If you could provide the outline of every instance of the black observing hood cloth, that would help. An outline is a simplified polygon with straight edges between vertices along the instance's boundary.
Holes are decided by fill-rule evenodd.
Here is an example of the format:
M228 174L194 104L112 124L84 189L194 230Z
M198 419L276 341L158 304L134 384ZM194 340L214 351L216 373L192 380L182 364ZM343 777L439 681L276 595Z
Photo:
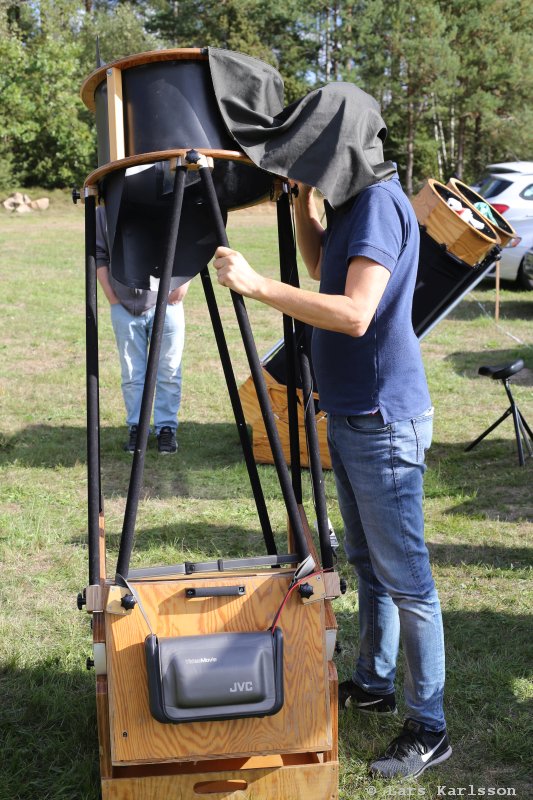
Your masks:
M240 147L258 167L269 172L317 187L334 208L338 208L350 200L363 189L379 181L391 178L396 172L393 162L383 160L383 144L387 132L377 101L352 83L342 82L331 83L310 93L287 107L283 106L283 80L274 68L250 56L216 48L208 48L210 70L219 110L229 131Z

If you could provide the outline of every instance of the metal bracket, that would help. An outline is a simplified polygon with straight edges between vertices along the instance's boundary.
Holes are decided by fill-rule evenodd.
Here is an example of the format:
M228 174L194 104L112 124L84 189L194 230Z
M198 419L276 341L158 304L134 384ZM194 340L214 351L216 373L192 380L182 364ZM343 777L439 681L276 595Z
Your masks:
M335 571L331 572L324 572L323 575L325 587L325 595L327 599L334 599L342 595L339 573Z
M90 613L103 611L103 598L102 587L98 584L87 586L85 591L86 603L86 611Z
M214 169L214 159L203 154L198 153L197 151L191 150L186 153L185 156L180 156L169 159L169 165L171 173L179 167L185 167L189 170L197 170L205 168Z
M302 603L306 604L310 604L326 598L326 588L324 578L324 574L320 574L311 576L306 579L306 583L312 587L313 593L309 597L302 596L301 599Z
M122 598L131 594L129 589L127 587L111 586L109 590L107 602L105 610L108 614L120 616L125 616L130 615L133 609L127 609L122 604Z

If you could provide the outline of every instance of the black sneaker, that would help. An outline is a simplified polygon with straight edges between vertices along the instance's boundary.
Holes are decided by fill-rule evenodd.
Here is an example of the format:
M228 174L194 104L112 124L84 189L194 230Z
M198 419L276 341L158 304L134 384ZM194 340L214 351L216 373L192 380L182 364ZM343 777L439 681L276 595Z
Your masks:
M134 425L129 428L129 439L124 445L123 449L127 452L134 453L136 448L137 438L138 426Z
M346 709L352 707L357 709L363 713L396 714L397 711L394 692L384 695L378 695L369 693L361 688L350 679L339 684L338 691L338 704L340 710Z
M370 767L371 774L385 778L402 777L416 777L423 773L427 768L440 764L449 758L452 753L447 734L446 729L436 733L426 731L424 725L408 718L404 725L402 733L392 741L382 757L373 762Z
M157 437L158 441L158 451L162 454L169 454L176 453L177 449L177 444L175 436L175 432L172 428L165 426L161 428Z

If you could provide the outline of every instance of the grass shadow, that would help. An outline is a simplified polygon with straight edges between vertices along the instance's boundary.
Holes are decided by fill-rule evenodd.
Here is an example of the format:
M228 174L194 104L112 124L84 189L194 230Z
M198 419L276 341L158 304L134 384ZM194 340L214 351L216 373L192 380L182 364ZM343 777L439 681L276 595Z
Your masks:
M488 545L483 544L479 545L450 543L452 544L427 542L432 564L442 566L484 566L499 570L529 570L533 562L533 547L511 547Z
M43 424L29 426L11 436L0 435L0 463L16 462L29 467L40 466L54 468L60 466L69 467L86 461L86 428L73 426L54 426ZM178 437L180 448L180 460L187 459L187 464L193 467L209 462L223 460L227 463L235 463L243 458L236 426L230 423L199 423L186 421L179 424ZM127 437L126 427L102 426L100 435L102 462L106 459L130 463L131 455L122 449ZM155 436L151 433L148 443L147 456L158 455Z
M478 318L482 312L479 306L479 302L483 303L486 311L493 316L495 304L495 285L489 281L484 281L475 287L475 296L469 294L454 308L447 318L451 320L466 321ZM507 295L500 298L500 316L502 320L523 320L533 317L533 293L531 293L531 300L525 299L509 299ZM513 282L502 280L501 285L502 290L517 294L524 291Z
M452 504L442 513L451 514L465 514L472 517L495 519L502 521L533 521L533 500L531 489L533 459L527 458L524 467L519 467L515 440L497 438L497 434L493 432L472 451L467 453L463 451L470 441L452 443L434 442L428 455L428 470L425 481L425 494L428 499L449 498Z
M33 800L37 797L58 800L97 800L100 796L99 787L94 676L80 670L65 671L55 658L51 657L31 667L24 668L9 664L3 665L0 674L0 686L3 700L0 709L0 733L2 756L2 780L0 784L0 800Z
M489 382L494 380L485 376L478 376L478 367L487 365L494 366L510 364L520 358L524 361L524 368L510 379L511 384L527 386L533 386L533 353L530 345L518 346L512 348L476 351L457 351L445 356L444 360L451 363L456 373L464 377L475 378L484 382L488 388ZM502 387L502 413L508 403L506 396Z
M142 562L134 566L144 566L164 564L177 564L186 561L197 561L202 562L228 558L238 558L267 555L267 552L259 522L253 529L236 525L211 524L200 522L189 522L182 523L178 520L175 524L170 524L153 527L139 527L135 535L134 553L150 553L150 564ZM106 541L110 553L118 552L120 535L106 533ZM277 550L283 554L288 552L286 530L282 530L276 538ZM164 561L156 560L164 556Z
M531 776L529 746L533 729L533 701L527 693L526 682L530 679L533 650L531 635L532 616L525 614L510 614L484 609L479 611L444 611L443 618L445 633L447 672L445 700L445 710L454 756L435 776L438 783L462 786L476 783L476 764L488 758L495 769L512 765L513 779L508 785L517 787L517 796L529 796L518 791L525 788ZM406 713L402 690L405 668L400 652L396 684L400 717L377 722L370 716L348 711L340 713L339 724L340 746L343 751L343 741L351 742L349 757L371 761L397 732L401 719ZM340 680L350 677L357 657L358 639L356 617L347 611L336 613L342 650L337 658ZM479 719L485 720L481 728L478 723Z

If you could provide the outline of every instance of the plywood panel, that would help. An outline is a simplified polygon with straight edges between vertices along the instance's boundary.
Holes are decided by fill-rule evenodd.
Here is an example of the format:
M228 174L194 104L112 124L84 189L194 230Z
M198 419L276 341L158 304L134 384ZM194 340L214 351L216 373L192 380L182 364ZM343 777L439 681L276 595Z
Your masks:
M115 765L156 761L189 760L251 755L330 750L332 745L323 602L304 605L295 591L289 599L283 612L280 625L284 635L284 679L285 701L283 709L275 716L239 720L165 725L158 723L149 713L144 647L144 640L149 631L137 606L131 615L120 617L106 615L112 761ZM292 571L257 575L232 575L218 573L212 577L184 578L171 581L139 582L135 584L156 633L161 637L233 631L267 630L287 591ZM185 599L187 587L246 585L246 596Z
M328 763L272 769L242 770L237 772L211 773L207 775L188 775L107 780L102 781L102 800L175 800L200 800L205 797L214 800L284 800L336 800L338 796L338 763ZM217 787L217 781L219 788L225 787L224 791L206 794L205 790ZM234 781L233 786L227 781Z
M262 417L252 376L238 389L246 420L251 425L253 434L253 451L255 460L259 463L274 463L270 445ZM290 445L287 400L287 387L277 382L264 368L262 371L270 398L286 462L290 465ZM321 411L315 415L322 468L331 470L331 460L327 443L327 414ZM308 467L309 463L305 434L302 391L297 389L298 403L297 409L300 440L300 456L301 466ZM318 393L313 393L314 400L318 400Z

